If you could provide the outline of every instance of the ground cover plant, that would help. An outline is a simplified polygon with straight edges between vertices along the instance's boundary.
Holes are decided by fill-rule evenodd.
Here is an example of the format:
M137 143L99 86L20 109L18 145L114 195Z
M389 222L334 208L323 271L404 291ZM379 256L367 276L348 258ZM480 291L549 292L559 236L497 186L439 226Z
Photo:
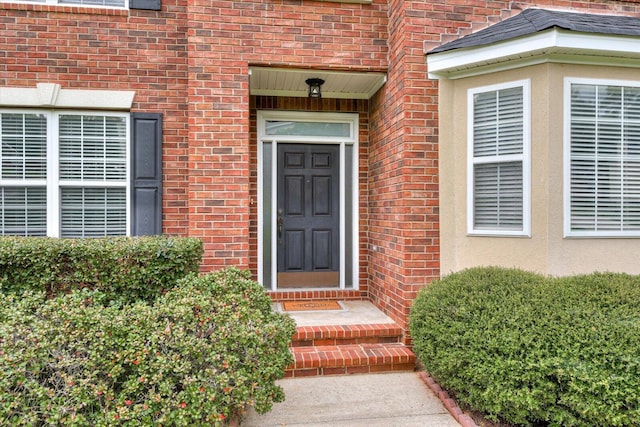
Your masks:
M442 387L449 390L462 405L484 414L490 419L505 421L513 425L538 426L638 426L640 422L640 277L621 274L600 273L562 278L551 278L517 270L490 267L471 269L452 274L431 284L420 293L414 304L410 317L410 329L416 354L426 369Z
M151 425L174 426L221 426L240 416L248 405L253 405L260 414L269 410L273 402L284 400L283 391L275 383L292 359L288 346L295 328L293 319L271 310L271 301L260 285L250 279L249 273L230 268L201 277L192 274L180 280L176 286L154 300L112 304L101 290L79 289L49 299L44 291L0 294L0 425L33 426L130 426Z

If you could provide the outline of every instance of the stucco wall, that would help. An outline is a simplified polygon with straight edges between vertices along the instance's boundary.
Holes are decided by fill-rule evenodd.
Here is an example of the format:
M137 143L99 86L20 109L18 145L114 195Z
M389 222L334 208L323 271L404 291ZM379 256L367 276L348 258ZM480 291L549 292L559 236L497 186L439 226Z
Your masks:
M554 275L563 275L596 271L621 271L640 274L640 265L637 261L637 252L640 248L640 239L604 238L565 238L563 228L563 109L564 77L640 80L636 69L556 64L543 64L504 72L455 80L440 81L440 126L442 130L440 142L441 265L443 275L473 266L490 265L517 267ZM472 88L525 79L530 79L531 90L531 237L502 237L468 236L467 231L467 91Z

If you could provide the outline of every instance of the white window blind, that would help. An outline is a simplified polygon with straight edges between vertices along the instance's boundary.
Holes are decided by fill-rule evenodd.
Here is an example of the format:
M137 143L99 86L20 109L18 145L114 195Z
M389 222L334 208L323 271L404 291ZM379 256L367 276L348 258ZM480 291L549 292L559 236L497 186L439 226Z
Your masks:
M29 236L46 236L46 188L36 187L0 187L0 227L2 235Z
M80 5L99 6L103 6L117 8L121 8L125 7L125 0L59 0L59 4Z
M97 113L17 112L0 112L0 235L48 235L54 237L98 237L127 234L128 190L128 114Z
M61 237L100 237L126 234L126 192L124 188L61 188Z
M46 217L47 131L47 121L45 116L41 114L11 113L0 114L0 169L0 235L18 235L22 236L33 235L39 236L46 235Z
M469 190L470 197L469 208L469 233L508 234L517 234L528 233L528 218L526 214L528 201L525 180L525 176L528 164L524 162L528 148L528 122L525 99L527 95L524 82L513 86L494 88L482 88L470 91L470 145L469 150L470 166L469 177L470 181Z
M75 5L92 6L104 7L117 8L123 8L127 7L126 0L20 0L20 2L36 3L43 4Z
M569 224L568 235L620 236L640 235L640 87L581 83L574 83L570 85L569 174Z
M126 118L122 116L67 114L60 114L59 119L59 148L60 208L60 232L62 237L100 237L126 234L126 214L127 210L126 197L127 167L126 140L127 142Z
M59 126L60 154L60 180L67 180L79 179L84 180L98 180L119 181L126 180L126 120L122 117L79 115L60 115Z

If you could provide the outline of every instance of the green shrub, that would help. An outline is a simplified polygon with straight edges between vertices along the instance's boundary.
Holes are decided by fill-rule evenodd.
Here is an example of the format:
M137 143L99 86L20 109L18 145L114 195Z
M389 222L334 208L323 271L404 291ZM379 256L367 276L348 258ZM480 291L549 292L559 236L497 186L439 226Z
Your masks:
M274 402L284 399L283 391L275 383L292 359L288 348L295 326L292 318L272 311L271 302L260 285L250 280L247 274L232 268L203 277L189 276L153 303L140 302L119 307L104 304L105 295L99 291L81 290L47 300L44 294L0 295L0 425L67 425L71 426L148 425L224 426L230 418L241 415L246 405L254 405L258 412L266 412Z
M451 275L431 284L420 293L411 311L410 326L415 352L427 371L445 388L453 393L458 401L495 419L501 419L516 425L591 426L640 426L640 277L621 274L596 274L564 278L549 278L517 270L494 268L475 268Z
M201 241L191 238L155 236L132 238L74 239L0 237L0 291L6 293L21 293L25 291L44 291L49 297L79 288L98 289L110 299L131 302L141 299L149 301L174 285L176 281L189 273L198 271L203 249Z

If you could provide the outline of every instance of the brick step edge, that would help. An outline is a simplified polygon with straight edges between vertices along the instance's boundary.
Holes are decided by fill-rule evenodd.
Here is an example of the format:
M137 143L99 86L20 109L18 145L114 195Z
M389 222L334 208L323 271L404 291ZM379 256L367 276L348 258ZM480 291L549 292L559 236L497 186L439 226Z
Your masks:
M462 427L479 427L475 422L472 417L464 413L454 400L450 398L448 393L442 389L428 373L422 371L418 374L424 382L438 398L458 423L460 423Z
M334 325L322 326L306 326L298 327L296 332L293 336L292 341L292 347L311 346L325 346L345 344L386 343L394 343L401 342L403 333L402 329L396 323L381 323L377 324Z
M329 346L299 347L290 348L295 362L287 368L285 377L296 377L326 375L358 374L397 371L415 371L415 356L411 350L403 344L399 343L389 344L360 344Z

